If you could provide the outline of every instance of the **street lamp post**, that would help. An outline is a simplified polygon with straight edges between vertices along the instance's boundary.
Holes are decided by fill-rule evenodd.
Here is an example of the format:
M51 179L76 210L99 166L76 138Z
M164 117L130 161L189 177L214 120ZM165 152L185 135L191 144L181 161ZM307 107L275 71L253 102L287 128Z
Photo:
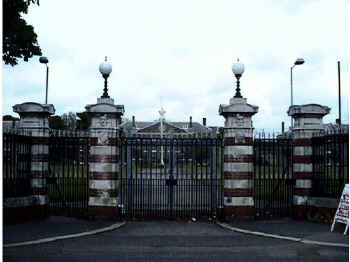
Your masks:
M107 57L106 55L104 63L101 63L99 67L99 70L105 80L104 85L103 96L102 94L101 98L110 98L108 94L107 84L107 80L109 76L112 71L112 67L111 64L107 63Z
M305 62L303 58L297 58L290 70L290 74L291 90L291 106L293 106L293 70L294 66L303 64ZM291 116L291 128L293 128L293 119Z
M237 61L237 62L232 64L232 71L234 74L237 80L236 87L236 93L234 97L237 98L242 98L242 96L240 92L240 82L239 80L243 73L245 68L244 69L244 64L240 63L238 58Z
M49 62L47 57L40 57L39 60L39 62L45 64L46 66L46 91L45 104L47 104L48 94L48 80L49 68L47 64L49 63L47 62Z

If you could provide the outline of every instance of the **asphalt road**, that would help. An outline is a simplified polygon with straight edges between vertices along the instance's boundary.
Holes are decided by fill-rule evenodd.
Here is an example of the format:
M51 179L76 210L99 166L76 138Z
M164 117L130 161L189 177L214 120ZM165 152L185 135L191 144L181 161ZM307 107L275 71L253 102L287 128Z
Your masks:
M327 247L303 244L282 240L259 237L232 232L221 228L214 224L165 221L161 222L129 222L126 226L114 231L77 239L59 241L40 245L14 248L3 248L3 261L34 261L38 262L57 261L82 261L86 262L95 261L164 261L168 262L175 261L257 261L261 262L284 261L349 261L349 252L347 248Z

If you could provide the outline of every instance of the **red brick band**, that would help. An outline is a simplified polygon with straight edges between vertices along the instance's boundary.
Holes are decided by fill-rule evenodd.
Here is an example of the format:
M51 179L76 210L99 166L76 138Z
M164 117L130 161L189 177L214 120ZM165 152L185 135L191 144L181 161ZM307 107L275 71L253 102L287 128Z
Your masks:
M95 218L117 218L118 216L117 211L119 210L115 207L107 206L89 206L89 216Z
M252 190L251 188L243 189L238 188L234 189L224 188L224 196L227 197L247 197L252 196Z
M91 155L89 158L89 162L100 163L115 163L119 162L119 158L115 155Z
M224 162L229 163L251 163L253 162L253 158L252 155L241 155L237 156L229 155L224 155Z
M229 219L233 219L237 218L245 220L250 220L254 219L255 214L255 210L253 206L225 206L224 209L224 216Z
M307 214L308 208L306 205L297 205L293 207L293 215L295 219L305 219L307 218Z
M43 187L45 188L32 188L33 191L33 195L47 195L48 191L47 192L47 187Z
M31 171L30 173L33 179L34 178L41 178L49 176L49 171L47 170L43 171ZM51 175L53 175L54 172L53 171Z
M32 145L48 145L49 143L49 138L47 137L32 137Z
M312 179L313 175L313 173L311 172L294 172L294 178L297 179Z
M312 140L308 138L304 138L300 139L295 139L294 141L294 145L297 146L312 146Z
M113 138L108 138L108 139L107 143L103 144L102 144L98 142L98 138L96 137L92 137L94 138L90 138L90 145L93 146L103 145L112 146L116 146L120 145L120 143L119 139Z
M293 163L298 163L311 164L312 162L312 156L308 155L309 156L295 156L294 154L294 158Z
M90 178L96 180L115 180L119 179L119 174L115 172L90 172Z
M108 193L110 197L116 197L118 190L114 189L106 189L100 190L102 189L89 189L89 196L94 197L99 197L104 194L103 193L107 192Z
M301 196L311 196L312 190L311 188L306 188L308 189L302 188L303 189L299 188L295 188L294 191L294 195Z
M34 154L30 156L32 157L31 158L32 162L49 162L49 155L47 154Z
M239 145L252 145L253 143L253 142L252 138L248 137L244 137L243 141L236 141L236 138L234 137L228 137L224 138L224 146Z
M226 172L228 171L224 172L224 179L253 179L253 172Z

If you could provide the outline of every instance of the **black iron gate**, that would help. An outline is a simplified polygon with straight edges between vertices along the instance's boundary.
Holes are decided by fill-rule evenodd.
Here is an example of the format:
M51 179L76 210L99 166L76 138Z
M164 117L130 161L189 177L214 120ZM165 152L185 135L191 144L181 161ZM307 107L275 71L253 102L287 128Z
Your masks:
M124 206L127 218L175 218L200 217L212 218L216 216L219 208L223 206L222 157L222 140L217 138L171 138L130 137L122 139L121 154L122 158L121 179L121 196L120 203Z
M312 145L313 159L312 157L313 167L312 195L318 197L327 197L339 199L342 193L345 184L349 182L349 137L348 130L343 130L341 129L331 132L315 134L312 140Z
M49 175L47 181L48 185L49 211L50 215L87 216L89 195L89 168L88 164L89 146L89 137L84 133L76 131L53 131L50 136L49 141Z
M253 143L254 153L254 188L253 193L256 217L265 219L268 218L288 216L292 215L293 197L293 193L295 181L293 178L293 144L292 139L281 137L266 137L260 134L259 138L255 138Z
M6 130L3 134L3 149L2 153L3 161L2 171L3 181L3 199L9 198L28 196L32 195L33 191L31 185L31 148L32 138L28 132L11 130Z

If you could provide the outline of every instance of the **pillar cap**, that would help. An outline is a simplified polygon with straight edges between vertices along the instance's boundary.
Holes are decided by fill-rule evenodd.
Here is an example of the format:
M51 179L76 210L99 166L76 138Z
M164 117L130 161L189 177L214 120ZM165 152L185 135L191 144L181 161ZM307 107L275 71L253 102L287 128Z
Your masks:
M86 106L85 108L88 113L97 113L112 114L116 113L120 115L123 115L125 111L124 109L124 105L117 105L106 103L99 103L97 104L91 104Z
M26 103L18 104L14 105L12 110L20 115L27 114L31 114L33 113L38 114L42 113L43 114L51 115L55 113L55 109L53 105L54 104L42 104L34 102L24 102Z
M230 100L230 104L226 105L227 104L220 104L219 109L219 114L225 116L223 117L230 115L238 114L251 116L257 113L259 107L247 103L247 99L245 98L231 98Z
M288 112L287 110L288 115L293 117L294 118L301 118L299 117L308 118L321 118L328 114L330 112L331 108L317 104L307 104L303 105L296 105L290 106Z

